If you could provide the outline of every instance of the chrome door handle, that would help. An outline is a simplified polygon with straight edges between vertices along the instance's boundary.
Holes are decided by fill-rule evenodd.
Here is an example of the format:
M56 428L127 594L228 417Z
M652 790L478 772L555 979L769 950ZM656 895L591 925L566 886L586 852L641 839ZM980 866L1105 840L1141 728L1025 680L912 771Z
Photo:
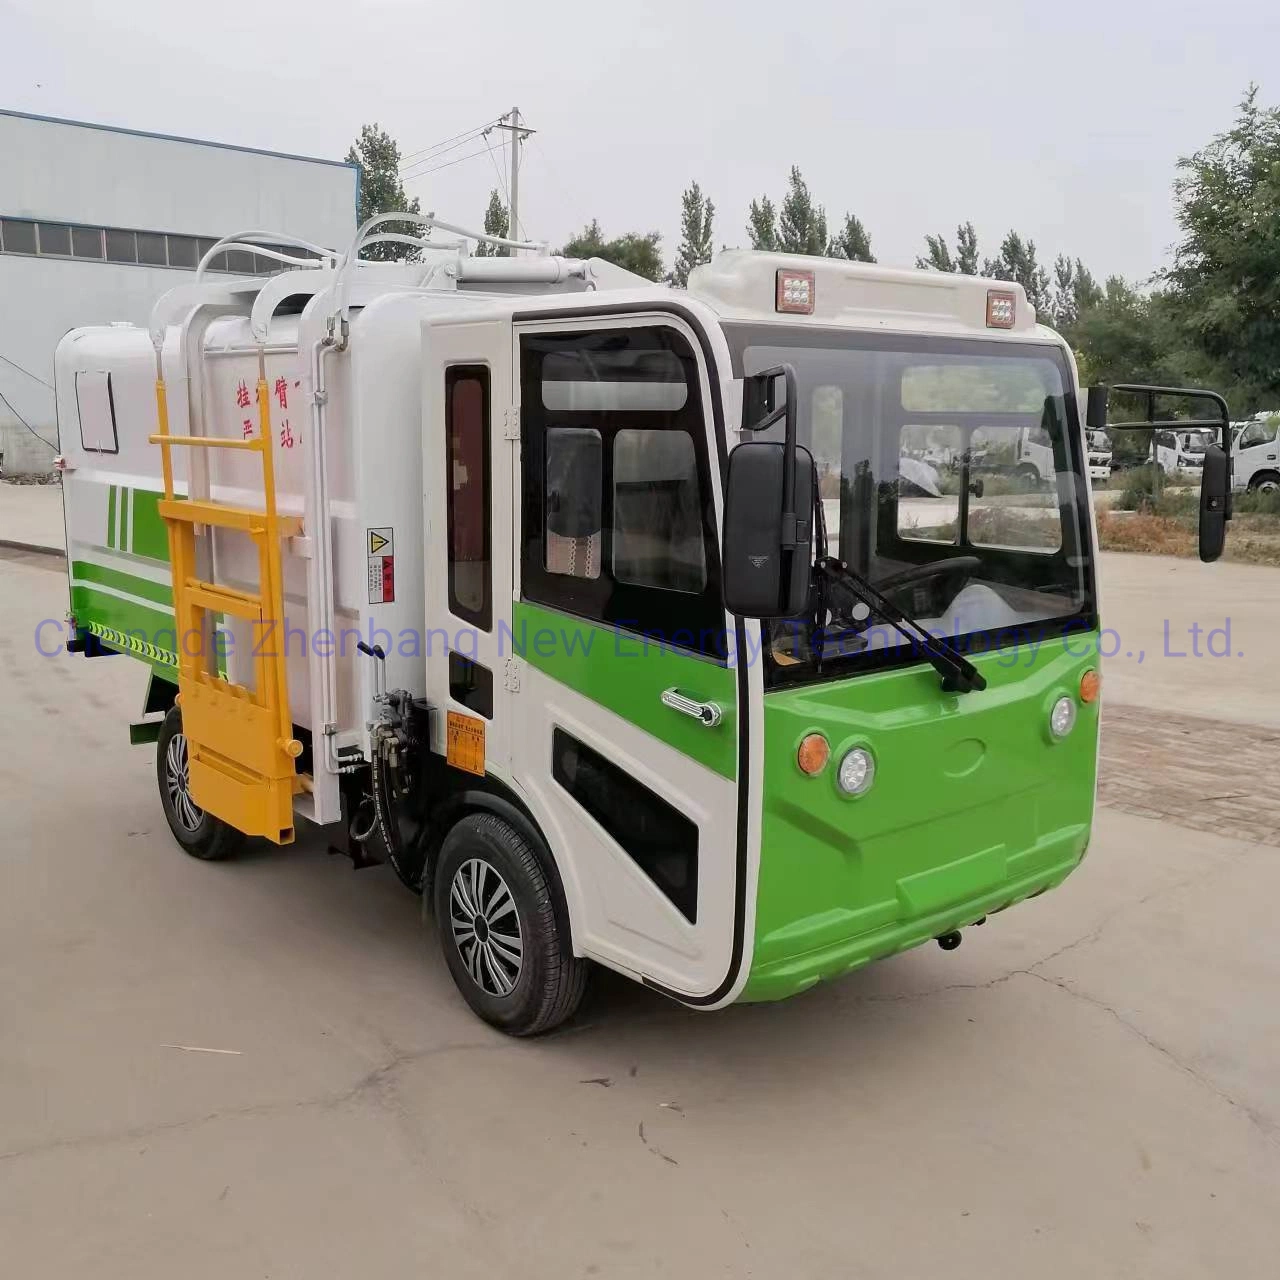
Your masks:
M704 726L710 728L719 725L723 719L723 710L717 703L697 701L682 694L675 688L669 688L662 693L660 699L663 705L680 713L696 719Z

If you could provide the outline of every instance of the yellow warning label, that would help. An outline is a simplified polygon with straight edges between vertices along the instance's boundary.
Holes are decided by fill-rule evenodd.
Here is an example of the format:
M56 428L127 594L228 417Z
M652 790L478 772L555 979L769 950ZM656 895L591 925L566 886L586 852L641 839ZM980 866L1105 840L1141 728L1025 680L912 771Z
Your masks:
M389 545L390 539L376 530L371 529L369 532L369 555L377 555L381 550Z
M463 715L450 710L447 714L447 733L446 737L447 761L449 765L464 771L481 776L485 776L485 739L486 727L484 721Z

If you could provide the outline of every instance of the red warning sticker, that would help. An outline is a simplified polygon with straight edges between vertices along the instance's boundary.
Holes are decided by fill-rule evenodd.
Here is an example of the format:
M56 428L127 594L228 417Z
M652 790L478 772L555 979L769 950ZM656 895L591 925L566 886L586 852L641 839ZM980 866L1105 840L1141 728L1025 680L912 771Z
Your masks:
M394 530L390 527L368 528L367 549L369 604L392 603L395 599L394 556Z

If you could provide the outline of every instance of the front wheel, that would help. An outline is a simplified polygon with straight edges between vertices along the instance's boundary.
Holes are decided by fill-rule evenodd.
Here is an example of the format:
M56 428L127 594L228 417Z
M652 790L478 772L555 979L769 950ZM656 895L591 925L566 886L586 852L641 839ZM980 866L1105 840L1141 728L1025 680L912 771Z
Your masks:
M1251 478L1248 487L1250 491L1270 494L1280 491L1280 476L1273 472L1266 472L1258 474Z
M434 910L443 953L451 974L465 1000L481 1019L514 1036L536 1035L559 1025L574 1014L585 991L589 963L572 955L568 939L557 920L553 893L547 873L527 838L494 814L474 814L460 820L444 839L434 877Z
M215 861L227 859L239 850L245 839L244 834L197 806L190 795L189 774L190 765L188 742L182 730L181 710L174 705L164 720L157 743L157 778L163 810L173 836L187 853L202 860Z

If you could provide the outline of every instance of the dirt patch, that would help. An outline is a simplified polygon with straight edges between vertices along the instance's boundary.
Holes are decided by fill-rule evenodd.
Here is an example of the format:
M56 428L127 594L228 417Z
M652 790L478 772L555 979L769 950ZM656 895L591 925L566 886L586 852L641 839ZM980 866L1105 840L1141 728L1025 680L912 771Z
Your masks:
M1280 744L1280 732L1271 729L1106 703L1102 716L1099 803L1129 813L1215 834L1280 847L1280 792L1266 786L1241 786L1241 780L1268 779Z

